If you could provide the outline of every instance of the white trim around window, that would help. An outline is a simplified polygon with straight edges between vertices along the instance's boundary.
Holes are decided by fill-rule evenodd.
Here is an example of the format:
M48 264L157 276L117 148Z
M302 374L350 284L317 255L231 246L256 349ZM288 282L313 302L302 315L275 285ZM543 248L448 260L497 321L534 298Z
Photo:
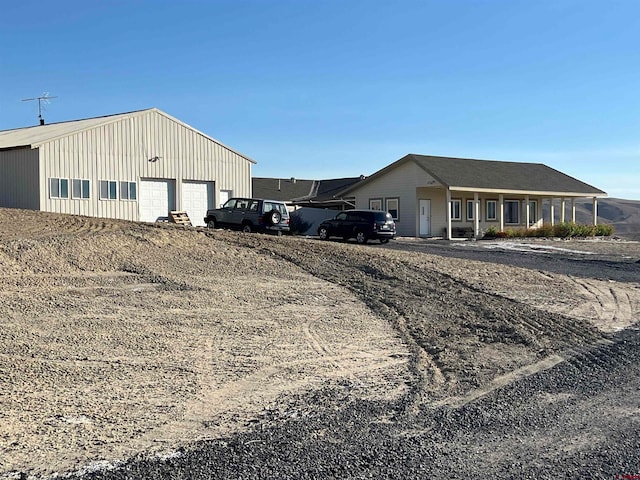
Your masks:
M399 198L395 197L391 198L386 198L385 201L386 207L386 211L391 214L393 219L396 221L400 220L399 219Z
M451 220L457 221L461 221L462 219L461 208L462 203L461 199L452 199L451 202Z
M61 178L49 178L49 197L53 199L69 199L69 180Z
M473 221L474 219L474 213L475 209L474 200L467 200L466 203L466 217L467 221Z
M86 179L72 179L72 191L71 195L72 199L90 199L90 180Z
M489 221L496 221L497 219L497 200L486 200L486 206L485 210L486 214L486 220Z
M122 200L135 201L137 198L137 186L136 182L120 181L120 199Z
M382 210L383 201L382 198L370 198L369 201L369 209L372 210Z
M99 184L100 184L100 200L117 200L117 181L101 180Z
M538 204L537 200L530 200L529 203L529 226L536 224L538 220Z

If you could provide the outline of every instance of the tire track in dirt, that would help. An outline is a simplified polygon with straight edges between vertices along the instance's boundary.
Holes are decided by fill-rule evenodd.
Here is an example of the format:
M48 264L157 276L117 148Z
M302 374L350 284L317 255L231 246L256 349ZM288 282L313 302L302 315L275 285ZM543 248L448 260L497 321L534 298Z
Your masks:
M633 322L634 316L636 321L640 320L638 313L635 309L640 308L640 305L633 306L634 302L628 292L613 285L609 281L607 285L601 281L576 277L572 276L567 277L582 290L591 301L584 303L577 308L576 314L593 319L594 323L606 331L613 332L624 328Z
M362 299L371 309L391 321L413 353L412 365L417 378L411 396L411 405L437 400L457 402L461 398L474 399L508 382L553 365L562 358L570 358L581 353L584 349L606 341L606 336L587 321L559 314L552 314L461 279L457 276L440 271L429 270L409 262L400 260L389 251L368 249L335 242L321 243L293 238L259 245L265 255L277 255L320 278L347 287ZM493 356L504 350L511 353L484 366L482 371L477 370L478 358L472 351L479 348L488 349L487 354ZM238 242L251 246L253 239L239 238Z
M280 242L272 240L266 249L256 237L243 236L231 239L232 243L254 248L258 245L264 255L276 255L321 279L349 289L360 298L376 313L391 322L411 352L410 365L416 378L410 388L408 408L412 409L419 403L424 391L441 388L447 381L435 359L415 338L411 331L411 327L409 323L396 308L396 303L386 293L389 289L389 282L395 280L371 266L369 261L360 262L357 256L351 255L340 256L331 250L331 245L314 244L297 238L280 238ZM394 283L391 288L402 289L403 285ZM368 256L366 251L360 255ZM377 281L376 276L382 279Z

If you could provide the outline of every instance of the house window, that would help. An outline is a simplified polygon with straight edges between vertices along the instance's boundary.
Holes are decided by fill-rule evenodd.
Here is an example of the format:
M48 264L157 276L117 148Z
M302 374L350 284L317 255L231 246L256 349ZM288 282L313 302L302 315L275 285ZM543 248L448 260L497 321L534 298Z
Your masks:
M520 202L516 200L508 200L504 202L505 218L505 224L512 224L516 225L519 224L519 212Z
M486 203L486 220L489 221L493 220L494 222L497 218L496 214L497 208L497 201L495 200L487 200Z
M475 208L474 201L472 200L467 200L466 206L467 206L466 216L468 221L473 221L474 219L474 212Z
M50 178L50 198L67 199L69 197L68 179Z
M120 184L120 196L121 200L136 200L137 197L136 192L136 182L132 182L122 181Z
M393 218L393 219L397 221L399 217L399 199L397 198L387 198L386 201L386 208L387 212L391 214Z
M373 198L375 199L369 199L369 209L374 210L382 210L382 199L378 198Z
M117 199L117 181L100 181L100 199L105 200L113 200Z
M533 224L537 223L538 218L537 207L537 201L529 201L529 225L533 225Z
M454 220L461 220L461 200L459 199L454 199L452 200L451 201L451 219Z
M85 179L72 179L72 199L90 199L90 181Z

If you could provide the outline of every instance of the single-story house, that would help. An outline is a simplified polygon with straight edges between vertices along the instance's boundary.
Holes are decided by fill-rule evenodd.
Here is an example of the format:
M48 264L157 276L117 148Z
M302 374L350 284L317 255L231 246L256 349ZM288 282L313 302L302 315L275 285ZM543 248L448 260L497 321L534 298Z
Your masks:
M575 199L580 198L591 198L593 203L593 223L597 223L597 199L606 196L605 192L543 164L467 159L409 154L339 193L340 196L355 197L356 208L381 209L391 212L395 220L398 236L431 237L444 237L449 239L466 234L479 238L491 226L500 231L510 228L528 228L542 225L545 221L553 225L556 205L560 206L560 221L575 221ZM542 217L542 202L548 202L550 214L549 220ZM570 214L565 210L570 201Z
M0 207L21 208L51 212L151 222L167 218L172 210L186 211L194 225L202 225L206 210L226 201L230 196L251 196L251 168L255 161L156 108L107 116L0 131Z
M309 180L292 178L274 178L254 177L252 181L253 197L264 198L283 201L290 205L297 207L326 208L340 210L354 208L354 199L348 196L336 197L336 194L364 179L364 176L354 177L320 180Z

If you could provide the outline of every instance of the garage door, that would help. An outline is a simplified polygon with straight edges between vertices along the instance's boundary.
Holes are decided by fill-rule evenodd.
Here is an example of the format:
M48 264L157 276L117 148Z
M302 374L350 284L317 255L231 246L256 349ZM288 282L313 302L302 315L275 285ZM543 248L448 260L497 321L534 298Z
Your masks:
M150 222L167 219L170 211L175 209L175 181L163 179L141 179L139 193L139 221Z
M204 218L208 209L213 207L213 182L184 181L182 187L182 207L187 213L193 226L205 226Z

